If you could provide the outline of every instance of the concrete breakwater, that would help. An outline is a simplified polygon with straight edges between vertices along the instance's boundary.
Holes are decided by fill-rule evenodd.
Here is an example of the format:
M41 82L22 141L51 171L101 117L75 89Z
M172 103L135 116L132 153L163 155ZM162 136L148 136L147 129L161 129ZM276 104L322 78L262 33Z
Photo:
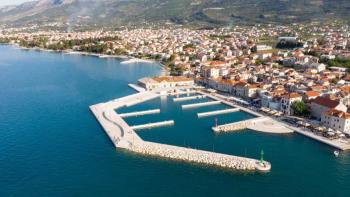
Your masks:
M240 111L240 109L236 108L229 108L231 109L220 110L208 112L199 113L197 114L198 118L212 116L216 115L223 114L231 113Z
M148 100L149 100L159 97L159 95L155 94L154 95L150 95L147 97L143 97L136 99L130 100L132 101L126 102L125 106L126 105L128 107L144 102Z
M199 99L205 98L207 96L202 95L198 95L196 96L190 96L186 97L174 98L173 101L176 102L185 101Z
M134 130L138 130L152 128L156 127L167 126L174 125L175 122L172 120L168 120L170 121L165 121L154 123L149 123L141 125L132 126L130 127Z
M119 114L119 116L123 118L130 117L145 115L151 114L155 114L160 113L160 109L152 109L154 110L149 110L134 112Z
M147 155L157 156L165 158L172 159L189 162L193 162L203 164L210 165L238 170L248 171L252 171L256 170L256 166L258 162L257 160L253 159L217 153L206 151L187 148L156 143L150 142L144 142L135 144L131 147L132 151L142 154Z
M193 108L206 106L215 105L221 104L221 101L211 101L209 102L205 102L192 104L182 105L182 109L184 109Z

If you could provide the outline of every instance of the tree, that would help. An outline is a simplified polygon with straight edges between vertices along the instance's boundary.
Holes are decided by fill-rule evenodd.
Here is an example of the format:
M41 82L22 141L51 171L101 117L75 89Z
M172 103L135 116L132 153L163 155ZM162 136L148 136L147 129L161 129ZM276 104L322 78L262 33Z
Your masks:
M293 113L298 116L305 116L309 115L309 112L304 102L302 101L295 101L294 103L293 101L291 108L293 109Z

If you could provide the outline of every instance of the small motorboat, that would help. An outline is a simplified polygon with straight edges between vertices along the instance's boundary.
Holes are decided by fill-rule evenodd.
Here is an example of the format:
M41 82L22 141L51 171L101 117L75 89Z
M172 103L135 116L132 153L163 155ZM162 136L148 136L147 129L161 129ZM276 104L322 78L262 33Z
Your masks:
M339 152L340 151L336 150L335 149L334 154L337 158L339 156Z

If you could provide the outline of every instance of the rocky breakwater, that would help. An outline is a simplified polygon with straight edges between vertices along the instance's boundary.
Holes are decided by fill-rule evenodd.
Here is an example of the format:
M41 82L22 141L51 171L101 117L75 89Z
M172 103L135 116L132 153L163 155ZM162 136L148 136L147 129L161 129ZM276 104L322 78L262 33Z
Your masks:
M182 161L191 162L215 166L237 170L248 171L252 171L257 170L256 166L257 160L253 159L235 156L218 153L181 147L142 141L144 142L135 143L130 147L131 151L141 154L155 156Z
M268 120L267 119L267 117L260 117L252 119L227 124L213 127L212 126L212 130L215 132L229 132L241 130L249 128L255 125L260 122Z
M254 124L253 121L249 120L245 120L247 121L242 121L234 123L227 124L223 125L220 125L216 127L214 127L211 129L215 132L230 132L240 130L246 129L247 128L253 124Z

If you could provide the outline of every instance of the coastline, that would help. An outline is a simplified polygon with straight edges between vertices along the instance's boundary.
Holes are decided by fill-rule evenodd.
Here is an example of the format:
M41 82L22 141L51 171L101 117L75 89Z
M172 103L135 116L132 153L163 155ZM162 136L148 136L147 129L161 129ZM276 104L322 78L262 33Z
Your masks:
M120 63L123 64L144 63L156 63L160 66L162 71L160 75L165 76L169 75L169 73L165 65L160 61L153 59L147 59L137 58L132 56L122 55L110 55L97 53L93 53L77 51L71 50L72 49L66 50L54 50L37 47L32 47L34 48L20 46L19 44L3 43L0 44L3 45L11 45L19 49L24 50L31 50L47 52L54 53L59 53L71 55L75 55L90 56L99 58L104 59L110 59L108 58L116 59L120 60Z

